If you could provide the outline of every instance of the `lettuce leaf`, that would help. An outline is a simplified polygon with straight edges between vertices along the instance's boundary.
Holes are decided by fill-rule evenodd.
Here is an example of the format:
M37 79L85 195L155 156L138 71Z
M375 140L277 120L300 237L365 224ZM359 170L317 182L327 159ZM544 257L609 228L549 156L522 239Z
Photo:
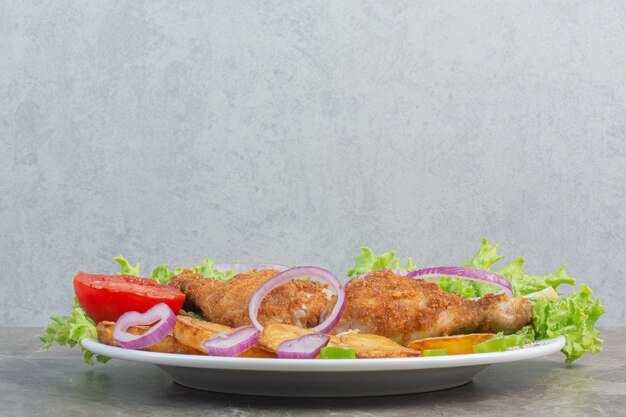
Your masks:
M167 284L173 276L179 273L177 269L173 271L170 271L167 264L163 264L156 267L151 273L150 278L161 284Z
M140 277L140 266L138 262L133 266L128 260L121 255L119 255L113 259L119 263L122 269L121 275L128 275Z
M224 274L216 269L214 262L207 258L202 261L201 265L196 265L191 267L192 270L197 273L202 275L207 278L220 281L227 280L231 278L235 275L235 269L227 270Z
M73 347L78 344L83 352L85 363L94 366L94 357L97 362L106 363L111 358L101 355L96 355L79 344L80 340L85 338L97 341L97 335L96 326L93 320L88 317L75 298L75 303L70 314L66 316L50 316L52 322L45 329L46 334L39 339L44 343L43 349L49 349L53 343L63 346L67 345Z
M188 311L181 309L180 311L179 309L178 315L189 316L187 317L195 318L200 320L207 321L205 317L200 314L196 312L192 311Z
M519 257L497 273L506 278L511 282L515 296L527 295L541 290L549 286L557 289L561 284L571 285L575 285L577 280L567 275L565 265L561 266L556 272L548 274L544 276L533 276L524 274L521 269L524 263L524 258Z
M194 265L188 268L178 267L171 270L169 269L168 264L163 264L156 267L150 274L150 278L161 284L167 284L172 277L180 273L185 269L190 269L206 278L217 280L227 280L231 278L235 275L235 270L227 270L224 274L215 268L215 264L210 258L206 258L198 265ZM140 276L140 263L133 265L125 258L121 254L113 259L119 263L122 269L121 274L124 275Z
M534 276L525 274L521 269L525 261L523 257L518 257L496 273L502 276L511 282L515 296L527 295L541 290L549 286L557 289L561 284L575 285L577 280L567 275L565 265L561 266L557 271L543 276ZM474 281L467 281L456 278L444 277L439 280L440 287L448 292L458 292L462 297L467 298L479 297L489 293L496 293L500 291L498 287L493 285ZM483 239L480 249L473 258L463 263L464 266L489 271L494 264L503 257L497 254L498 245L490 245L487 240Z
M442 277L438 283L442 289L448 292L456 292L465 298L470 298L479 297L489 293L496 293L500 291L499 287L490 284L473 281L463 280L457 278L447 277ZM492 265L504 257L497 254L498 245L490 245L486 239L482 239L480 248L473 258L463 263L464 266L477 269L486 270L490 270Z
M594 327L597 320L605 311L599 299L593 300L589 297L593 294L587 285L581 283L579 293L573 292L570 296L550 302L546 298L531 299L533 306L533 327L538 339L564 336L567 342L562 350L566 357L566 362L571 363L588 351L594 354L600 352L603 341L598 337L599 333Z
M586 284L580 284L580 291L553 301L542 298L528 298L533 307L533 316L532 331L537 339L565 336L566 344L562 350L568 364L587 352L595 353L601 351L602 340L598 337L599 333L595 328L595 323L605 310L599 299L591 300L592 292ZM524 258L518 257L496 273L510 281L515 296L522 296L531 294L549 287L556 289L562 285L576 286L576 280L567 274L565 264L554 272L539 276L529 275L523 272ZM398 269L399 262L392 250L376 258L371 248L362 247L360 256L355 259L355 267L348 272L349 277L381 269ZM497 293L501 289L493 285L450 277L441 277L438 282L439 286L446 291L459 293L464 298L479 297L489 293ZM490 270L494 264L503 258L498 252L498 245L491 245L483 238L480 248L473 258L463 263L464 266L484 270ZM529 333L528 325L523 331Z
M182 271L183 268L177 268L172 271L170 271L167 264L163 264L156 267L150 274L150 278L161 284L167 284L171 278L173 276ZM126 275L141 277L139 262L133 265L122 255L119 255L113 259L120 264L122 270L119 274Z
M367 247L362 247L360 256L354 258L355 265L347 274L348 277L352 277L374 271L389 269L398 269L413 270L417 268L413 263L410 257L404 267L400 267L400 259L395 257L395 252L391 251L381 254L383 255L376 256L371 248Z

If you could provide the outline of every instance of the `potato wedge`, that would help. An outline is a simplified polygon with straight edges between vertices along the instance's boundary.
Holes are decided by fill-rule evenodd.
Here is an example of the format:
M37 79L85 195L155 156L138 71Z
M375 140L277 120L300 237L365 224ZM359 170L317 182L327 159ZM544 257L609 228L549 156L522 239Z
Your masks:
M365 334L347 334L338 336L330 336L329 346L354 348L357 358L382 358L399 357L418 356L419 352L405 347L387 338L381 336ZM270 324L260 333L258 341L258 347L274 352L278 349L278 345L282 342L316 332L286 324Z
M157 352L168 353L192 354L201 355L207 354L203 352L181 343L174 338L170 333L164 339L157 343L141 350ZM116 322L104 321L97 324L97 328L98 340L102 343L113 346L119 346L113 338L112 333ZM131 326L127 329L129 333L138 335L142 334L148 330L151 326Z
M238 357L257 358L275 358L278 356L273 352L269 351L257 346L255 346L249 349L248 349L239 355Z
M177 318L177 322L173 332L174 337L180 342L195 349L205 351L201 344L204 340L218 334L235 330L227 326L179 315ZM238 357L263 358L274 358L277 356L272 352L255 346L241 353Z
M291 325L274 323L275 324L270 324L264 327L263 331L258 335L258 346L270 352L275 352L280 344L285 341L306 335L315 333L316 332L306 329L305 329Z
M410 348L421 351L435 349L443 349L447 350L449 355L466 354L473 353L473 346L476 344L495 337L495 334L489 333L478 333L474 334L460 335L428 338L411 342L408 346Z
M206 339L218 334L232 330L230 327L205 321L191 317L178 315L175 327L172 333L175 339L181 343L194 349L204 352L204 348L202 346L202 342Z
M362 334L351 333L342 335L332 336L328 346L332 346L345 347L354 349L357 358L388 358L409 357L421 355L419 351L414 349L405 347L385 337L371 334Z

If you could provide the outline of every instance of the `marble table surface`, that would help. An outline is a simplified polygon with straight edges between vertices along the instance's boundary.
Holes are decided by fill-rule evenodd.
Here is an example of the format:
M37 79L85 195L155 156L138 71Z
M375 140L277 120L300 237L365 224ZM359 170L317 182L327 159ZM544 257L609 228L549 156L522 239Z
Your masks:
M604 328L601 336L605 339L604 352L594 356L589 355L566 367L561 353L535 360L490 366L475 377L472 383L456 388L432 393L370 398L318 399L252 397L202 392L178 386L156 366L115 360L92 367L84 364L79 350L59 347L43 350L37 337L43 329L29 328L0 328L0 416L174 416L181 417L194 415L243 416L440 416L457 415L480 416L586 416L591 415L626 416L626 327Z

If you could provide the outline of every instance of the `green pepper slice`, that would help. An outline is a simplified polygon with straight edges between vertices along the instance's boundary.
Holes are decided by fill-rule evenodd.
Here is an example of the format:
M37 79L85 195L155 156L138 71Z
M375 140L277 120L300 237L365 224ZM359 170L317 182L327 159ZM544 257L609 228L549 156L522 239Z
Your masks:
M481 353L501 351L506 351L507 347L507 341L503 336L498 336L480 343L474 345L473 348L474 353Z
M507 348L514 347L522 347L524 343L525 339L523 336L512 334L514 335L504 336L504 337L507 347Z
M423 356L444 356L448 355L448 350L446 349L427 349L423 351Z
M325 347L320 350L320 359L355 359L356 357L355 350L350 348L340 347Z
M504 338L506 341L507 347L522 347L528 342L532 342L532 338L527 335L523 335L513 334L512 335L504 336Z

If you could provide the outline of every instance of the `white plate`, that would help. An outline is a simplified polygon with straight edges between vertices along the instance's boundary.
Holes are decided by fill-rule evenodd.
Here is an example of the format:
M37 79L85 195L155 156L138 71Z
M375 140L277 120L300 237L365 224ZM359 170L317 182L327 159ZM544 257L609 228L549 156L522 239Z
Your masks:
M541 340L526 347L502 352L431 357L342 360L309 360L254 358L233 358L161 353L118 348L85 339L80 343L90 351L114 358L157 365L167 373L180 385L207 391L252 395L302 397L339 397L372 396L415 393L445 389L468 383L480 371L489 365L538 358L558 351L565 345L565 338L560 338Z

